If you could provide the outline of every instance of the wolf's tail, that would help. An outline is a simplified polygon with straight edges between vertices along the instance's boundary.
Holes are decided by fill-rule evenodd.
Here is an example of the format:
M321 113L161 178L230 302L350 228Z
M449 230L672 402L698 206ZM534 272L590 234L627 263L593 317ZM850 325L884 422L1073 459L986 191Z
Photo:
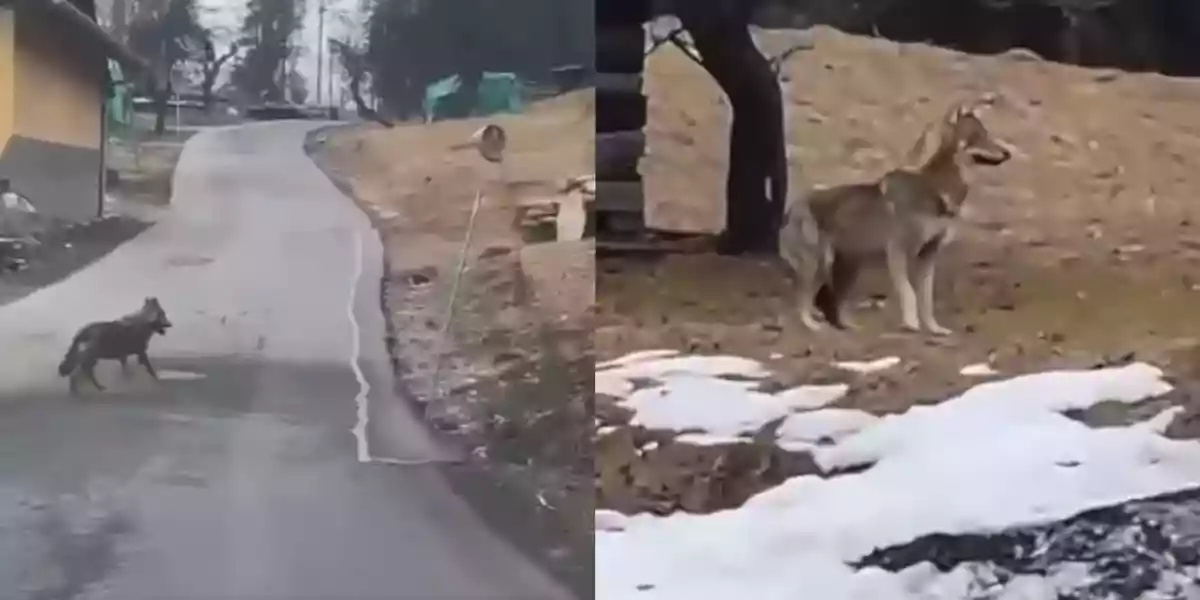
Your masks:
M84 335L83 330L75 335L67 352L62 361L58 367L58 372L60 376L66 376L74 370L78 363L79 353L82 343Z

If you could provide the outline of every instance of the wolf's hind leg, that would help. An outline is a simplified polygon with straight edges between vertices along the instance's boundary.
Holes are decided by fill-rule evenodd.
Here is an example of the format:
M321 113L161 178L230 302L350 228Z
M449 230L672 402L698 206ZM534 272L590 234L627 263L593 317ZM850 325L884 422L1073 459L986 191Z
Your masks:
M803 258L796 267L796 274L797 280L796 289L800 321L805 327L812 331L818 331L822 329L822 325L818 321L815 313L822 301L823 295L830 285L829 268L830 259L826 248L815 248Z
M842 254L834 255L829 268L830 273L829 282L818 290L816 304L830 324L840 329L851 330L857 329L857 324L849 318L845 311L846 300L858 277L860 271L861 263L858 259Z

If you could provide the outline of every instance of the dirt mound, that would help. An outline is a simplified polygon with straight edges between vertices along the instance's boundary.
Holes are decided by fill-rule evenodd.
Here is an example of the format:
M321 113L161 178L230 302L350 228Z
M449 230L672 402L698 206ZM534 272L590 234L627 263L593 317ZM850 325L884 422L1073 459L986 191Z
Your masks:
M767 428L753 439L735 443L697 444L678 440L675 432L654 431L613 421L611 408L597 410L599 427L594 440L596 472L596 506L630 514L644 512L667 514L680 510L695 513L706 513L738 507L751 497L792 477L820 473L809 453L787 451L775 445L771 430ZM611 399L598 397L597 404L611 404Z

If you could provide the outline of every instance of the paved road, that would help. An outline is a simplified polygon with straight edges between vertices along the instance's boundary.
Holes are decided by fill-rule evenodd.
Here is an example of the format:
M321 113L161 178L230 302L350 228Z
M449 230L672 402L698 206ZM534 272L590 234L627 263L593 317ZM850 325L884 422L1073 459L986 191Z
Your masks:
M301 151L308 124L282 122L213 130L194 137L180 159L172 211L154 227L82 272L0 310L0 598L154 600L169 599L300 599L567 598L567 593L484 526L442 478L438 462L450 458L400 402L378 392L390 388L379 307L380 246L365 217L335 190ZM158 296L176 325L166 337L156 338L150 354L165 378L156 384L140 373L125 378L114 365L98 374L111 392L72 399L53 369L79 324L130 312L148 295Z

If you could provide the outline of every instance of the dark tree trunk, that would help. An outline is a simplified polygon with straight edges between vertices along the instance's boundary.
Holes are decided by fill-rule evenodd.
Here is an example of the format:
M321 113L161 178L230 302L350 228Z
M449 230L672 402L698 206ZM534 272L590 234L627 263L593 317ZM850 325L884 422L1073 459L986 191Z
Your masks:
M207 113L211 113L215 99L215 84L217 73L213 71L204 72L201 89L203 109Z
M768 61L755 45L745 20L713 17L686 12L679 17L692 37L703 64L729 98L733 114L730 136L729 165L726 186L726 228L722 242L722 251L730 254L775 253L787 189L787 172L781 90Z
M154 131L155 135L160 136L164 135L166 126L166 118L168 107L168 101L172 91L170 85L158 87L155 94L155 124Z
M381 115L367 104L361 93L361 75L357 76L352 76L349 86L352 100L356 106L358 117L375 122L388 128L394 127L394 123Z

